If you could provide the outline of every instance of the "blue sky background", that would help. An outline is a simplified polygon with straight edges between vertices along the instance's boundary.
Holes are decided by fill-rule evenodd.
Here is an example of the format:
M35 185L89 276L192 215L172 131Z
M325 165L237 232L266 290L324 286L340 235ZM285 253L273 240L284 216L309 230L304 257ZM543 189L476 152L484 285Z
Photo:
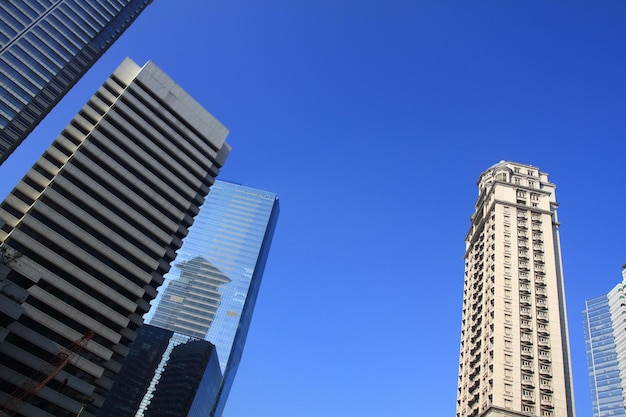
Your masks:
M626 260L625 191L624 166L626 123L626 1L430 1L376 0L258 1L156 0L0 169L0 199L4 197L126 55L141 64L152 59L231 130L228 141L234 148L220 178L279 193L281 214L245 352L224 417L454 416L455 410L463 283L464 238L477 194L476 181L480 173L502 159L537 165L557 184L577 415L592 416L581 319L584 300L607 292L621 280L621 266Z

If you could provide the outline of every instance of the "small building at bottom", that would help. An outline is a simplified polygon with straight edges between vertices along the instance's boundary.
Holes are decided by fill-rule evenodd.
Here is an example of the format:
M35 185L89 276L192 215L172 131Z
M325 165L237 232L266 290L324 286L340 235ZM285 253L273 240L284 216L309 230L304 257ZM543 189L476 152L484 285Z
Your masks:
M206 410L211 408L217 398L222 375L214 345L208 341L191 337L168 330L149 325L145 325L140 328L136 339L129 347L128 355L122 362L122 366L102 408L97 412L100 417L134 417L138 412L147 417L196 416L206 416Z

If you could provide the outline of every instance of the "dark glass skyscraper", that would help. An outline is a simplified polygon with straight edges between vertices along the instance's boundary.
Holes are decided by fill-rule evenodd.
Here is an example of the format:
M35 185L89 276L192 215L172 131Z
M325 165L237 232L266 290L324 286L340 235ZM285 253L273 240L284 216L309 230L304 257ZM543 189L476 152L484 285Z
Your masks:
M129 26L152 0L14 0L0 2L0 165L67 92Z
M136 339L129 347L129 354L122 362L122 367L103 406L97 413L97 417L133 417L137 414L153 417L169 417L173 416L206 417L217 397L222 377L214 347L210 342L149 325L144 325L138 330Z

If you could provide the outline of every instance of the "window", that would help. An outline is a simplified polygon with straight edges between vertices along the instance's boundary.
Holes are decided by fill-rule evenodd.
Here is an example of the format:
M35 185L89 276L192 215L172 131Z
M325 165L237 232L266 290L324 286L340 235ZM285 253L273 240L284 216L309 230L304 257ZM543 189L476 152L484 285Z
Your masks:
M514 182L516 185L520 185L521 183L521 179L518 177L514 177Z
M531 196L531 200L538 201L539 199L539 195L535 193L531 193L530 198Z

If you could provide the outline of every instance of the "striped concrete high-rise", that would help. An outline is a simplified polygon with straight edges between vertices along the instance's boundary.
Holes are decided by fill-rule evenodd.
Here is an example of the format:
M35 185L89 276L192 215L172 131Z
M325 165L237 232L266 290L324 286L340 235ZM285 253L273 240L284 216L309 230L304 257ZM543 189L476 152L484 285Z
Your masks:
M7 414L29 416L65 417L94 415L120 367L119 361L126 355L130 344L173 259L230 150L226 141L227 129L156 66L150 62L141 67L127 58L115 71L57 138L0 206L0 219L5 222L0 231L0 385L0 401Z

